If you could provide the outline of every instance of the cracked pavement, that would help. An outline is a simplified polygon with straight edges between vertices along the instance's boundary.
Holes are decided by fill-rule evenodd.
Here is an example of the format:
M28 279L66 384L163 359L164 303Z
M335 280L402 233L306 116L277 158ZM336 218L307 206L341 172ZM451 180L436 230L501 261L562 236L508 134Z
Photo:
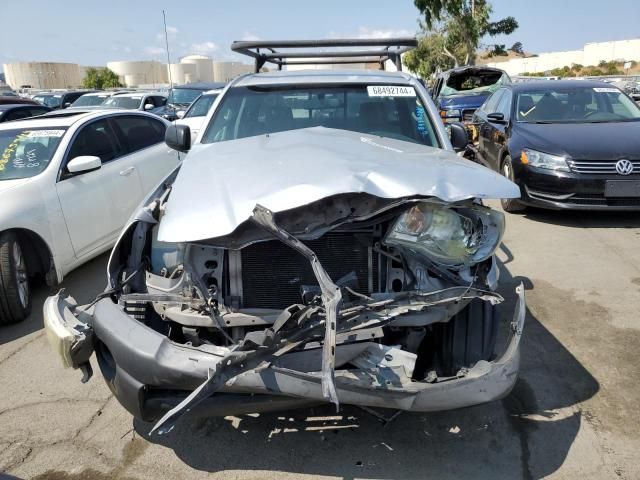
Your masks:
M97 479L216 478L376 478L469 478L484 479L593 478L640 479L640 468L636 459L640 445L638 416L640 349L640 248L640 219L634 214L607 214L535 212L522 216L508 215L504 244L498 255L502 263L501 292L507 299L504 309L511 311L514 299L513 286L524 281L529 309L525 326L521 377L512 394L502 401L458 411L429 414L401 414L387 425L360 409L343 405L339 414L330 406L271 414L202 419L183 419L169 435L148 439L151 425L134 421L110 394L94 361L95 375L87 385L80 384L81 372L65 369L49 347L42 329L42 301L53 290L37 287L32 317L20 324L0 329L0 471L8 478L63 480ZM104 289L106 256L102 256L70 274L63 284L82 304Z

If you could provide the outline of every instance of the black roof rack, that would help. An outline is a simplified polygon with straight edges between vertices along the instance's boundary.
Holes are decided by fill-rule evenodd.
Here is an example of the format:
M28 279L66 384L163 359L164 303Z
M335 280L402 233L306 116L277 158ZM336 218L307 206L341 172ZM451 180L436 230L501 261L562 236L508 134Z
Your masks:
M417 40L413 37L373 39L336 39L314 40L284 41L234 41L230 48L235 52L255 58L255 70L256 74L268 62L276 65L280 71L283 65L311 65L334 64L369 63L378 63L382 71L386 60L392 60L398 70L402 71L401 54L417 47Z

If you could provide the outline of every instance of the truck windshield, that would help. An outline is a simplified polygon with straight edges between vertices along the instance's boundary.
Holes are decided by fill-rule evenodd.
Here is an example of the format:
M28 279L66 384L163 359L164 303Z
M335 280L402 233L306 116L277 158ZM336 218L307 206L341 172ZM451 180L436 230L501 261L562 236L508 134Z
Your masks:
M53 157L67 127L48 127L46 128L25 128L5 130L0 130L0 181L32 177L44 171Z
M202 139L202 143L211 143L297 129L320 126L353 131L397 139L430 146L439 146L433 125L424 105L412 86L333 85L320 87L287 86L283 87L232 87L224 96Z

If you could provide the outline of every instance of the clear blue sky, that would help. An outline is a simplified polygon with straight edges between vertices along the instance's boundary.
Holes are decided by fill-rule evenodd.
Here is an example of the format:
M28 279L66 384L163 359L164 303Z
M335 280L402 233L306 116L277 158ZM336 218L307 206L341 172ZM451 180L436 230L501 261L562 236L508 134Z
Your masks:
M277 39L318 38L349 36L379 36L393 34L414 34L418 29L418 13L411 0L165 0L111 0L107 1L83 0L68 0L56 2L49 0L2 1L2 17L0 32L0 64L15 61L58 61L75 62L84 65L102 65L111 60L156 59L165 61L161 9L166 9L173 60L188 53L202 53L221 59L233 59L228 47L231 41L244 38ZM528 52L539 53L544 51L578 49L586 42L636 38L640 36L640 0L613 0L606 2L591 0L493 0L494 19L512 15L519 21L520 27L515 33L499 42L510 45L520 40Z

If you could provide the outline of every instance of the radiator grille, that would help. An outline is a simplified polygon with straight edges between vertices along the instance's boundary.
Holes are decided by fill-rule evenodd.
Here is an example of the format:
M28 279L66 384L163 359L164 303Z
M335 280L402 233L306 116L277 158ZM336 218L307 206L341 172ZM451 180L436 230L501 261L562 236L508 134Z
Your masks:
M241 250L243 302L244 308L284 308L295 303L301 303L301 285L318 285L308 260L291 248L279 241L274 240L251 245ZM368 234L359 234L340 232L325 234L322 238L304 243L315 252L323 266L334 282L354 271L358 279L358 292L369 293L369 264L370 254L369 249L373 244L372 236ZM373 291L378 290L378 263L377 254L371 254Z
M573 172L585 174L617 174L616 165L617 160L605 161L586 161L569 159L567 162L570 168ZM633 169L632 173L636 174L640 173L640 160L635 160L630 162L633 164Z
M464 122L472 122L474 113L475 113L476 109L466 109L462 111L462 118Z

